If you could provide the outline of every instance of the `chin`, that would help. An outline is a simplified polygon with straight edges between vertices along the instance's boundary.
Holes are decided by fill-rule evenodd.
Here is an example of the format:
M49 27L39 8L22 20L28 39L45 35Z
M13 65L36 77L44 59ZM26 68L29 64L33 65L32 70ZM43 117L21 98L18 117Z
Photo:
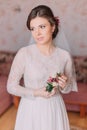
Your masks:
M46 43L42 41L38 41L36 42L40 45L44 45Z

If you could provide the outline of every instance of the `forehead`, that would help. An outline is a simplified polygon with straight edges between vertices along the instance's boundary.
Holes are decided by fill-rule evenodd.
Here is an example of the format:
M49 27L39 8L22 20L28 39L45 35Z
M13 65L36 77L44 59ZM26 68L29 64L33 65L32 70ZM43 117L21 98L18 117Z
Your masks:
M41 17L37 17L33 19L32 19L30 23L30 26L37 26L43 24L50 24L46 18Z

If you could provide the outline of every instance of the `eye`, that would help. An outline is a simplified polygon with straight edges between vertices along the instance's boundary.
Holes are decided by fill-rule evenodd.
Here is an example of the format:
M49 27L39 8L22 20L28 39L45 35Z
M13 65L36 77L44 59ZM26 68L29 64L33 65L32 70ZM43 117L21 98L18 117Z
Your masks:
M35 30L33 26L32 28L31 26L30 31L34 31Z
M47 26L43 25L38 26L42 29L43 29Z

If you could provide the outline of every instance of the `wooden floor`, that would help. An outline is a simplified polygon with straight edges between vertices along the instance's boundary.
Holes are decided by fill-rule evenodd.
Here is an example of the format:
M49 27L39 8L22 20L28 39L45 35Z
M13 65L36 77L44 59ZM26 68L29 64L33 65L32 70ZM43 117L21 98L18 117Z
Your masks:
M13 130L15 122L16 115L17 109L13 106L11 106L0 118L0 130ZM71 125L80 126L84 128L87 128L87 116L84 118L80 118L79 113L75 112L77 113L72 112L68 112L69 120Z

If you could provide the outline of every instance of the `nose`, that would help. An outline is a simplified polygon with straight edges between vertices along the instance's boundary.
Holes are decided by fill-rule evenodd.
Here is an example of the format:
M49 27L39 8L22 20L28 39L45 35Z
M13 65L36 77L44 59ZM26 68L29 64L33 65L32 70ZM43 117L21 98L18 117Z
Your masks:
M40 28L37 28L35 32L37 36L41 34Z

